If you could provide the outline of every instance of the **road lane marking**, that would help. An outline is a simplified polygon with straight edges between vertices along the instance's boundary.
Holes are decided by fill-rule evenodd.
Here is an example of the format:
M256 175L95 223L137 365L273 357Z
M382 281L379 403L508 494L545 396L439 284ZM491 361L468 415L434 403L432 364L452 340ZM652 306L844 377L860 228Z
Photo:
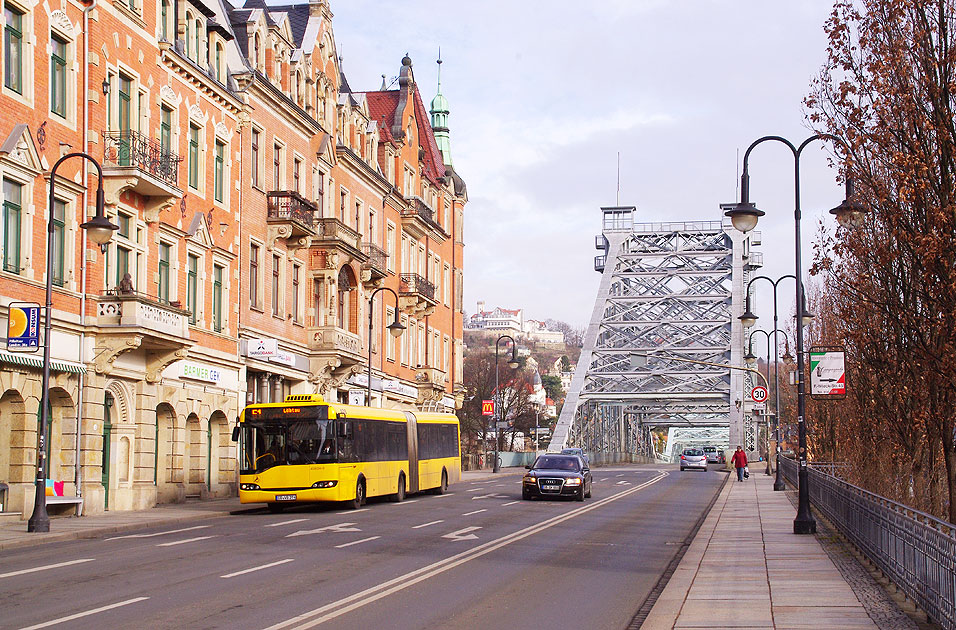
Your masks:
M444 493L446 494L438 495L437 494L436 498L441 498L451 496L455 494L456 493Z
M147 597L139 597L109 605L63 617L39 624L23 628L20 630L37 630L77 619L116 608L150 599Z
M286 537L294 537L306 535L317 534L327 532L355 532L362 531L358 528L354 527L355 523L341 523L339 524L333 525L311 530L300 530L286 535Z
M418 501L418 499L410 499L412 500L407 500L393 504L394 505L404 505L414 503Z
M285 559L282 560L255 567L239 571L220 576L222 578L229 578L269 568L294 561L294 559Z
M624 476L624 473L619 473L621 474L616 475L616 477L620 477Z
M501 496L496 493L490 493L486 495L483 495L473 496L472 499L473 500L493 498Z
M72 565L93 561L95 559L89 558L91 559L81 559L63 562L50 565L46 565L42 566L5 573L0 573L0 578L12 577L39 571L47 570Z
M512 501L510 502L508 502L501 505L503 506L507 506L519 503L519 501Z
M270 626L265 630L277 630L294 626L302 630L314 627L431 578L458 566L493 552L500 548L538 533L571 519L631 495L665 478L669 473L663 472L646 482L553 517L490 541L481 544L374 586L307 612Z
M366 538L334 546L336 548L342 548L351 546L378 539L381 537L379 536L374 536Z
M437 524L444 522L443 520L438 520L426 523L411 527L414 529L424 528L425 527Z
M276 527L286 525L307 521L308 519L301 518L299 519L294 519L277 523L265 525L267 527Z
M468 516L476 514L487 511L487 509L481 509L477 510L462 514L462 516Z
M174 546L187 543L208 539L217 536L213 535L211 536L207 536L197 537L164 543L157 544L156 546L165 547Z
M481 491L486 489L484 488L479 488L481 487L477 488L468 489L467 492L476 492Z
M607 478L603 478L599 480L601 482L606 481L609 479Z
M631 482L624 480L620 480L622 481L618 481L615 485L630 485Z
M146 538L159 536L178 533L211 527L208 525L200 525L191 527L148 534L136 534L113 537L104 540L111 540L135 538Z
M442 538L445 538L457 541L466 540L473 540L478 538L477 535L468 533L482 528L479 526L470 526L442 536Z
M360 512L366 511L370 508L359 508L361 509L349 510L345 511L336 513L338 515L347 515L354 514Z

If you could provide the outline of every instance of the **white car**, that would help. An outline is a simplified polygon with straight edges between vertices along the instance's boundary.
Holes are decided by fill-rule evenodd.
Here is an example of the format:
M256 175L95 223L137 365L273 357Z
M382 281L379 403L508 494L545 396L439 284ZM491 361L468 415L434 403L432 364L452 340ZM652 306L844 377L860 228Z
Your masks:
M683 450L680 460L680 471L690 468L695 468L707 472L707 457L703 450L699 448L688 448Z

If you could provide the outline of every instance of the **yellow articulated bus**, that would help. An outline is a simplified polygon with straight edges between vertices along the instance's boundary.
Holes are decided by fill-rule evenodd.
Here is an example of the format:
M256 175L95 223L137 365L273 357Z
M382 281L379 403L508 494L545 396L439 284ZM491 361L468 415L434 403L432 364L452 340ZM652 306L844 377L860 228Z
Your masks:
M428 490L438 494L446 493L448 484L460 480L461 470L459 421L454 414L407 411L328 403L319 395L289 395L284 402L246 406L232 437L239 442L240 464L239 496L242 503L267 503L270 511L279 512L287 505L314 502L346 502L353 508L361 507L367 497L388 496L395 501L402 501L406 494Z

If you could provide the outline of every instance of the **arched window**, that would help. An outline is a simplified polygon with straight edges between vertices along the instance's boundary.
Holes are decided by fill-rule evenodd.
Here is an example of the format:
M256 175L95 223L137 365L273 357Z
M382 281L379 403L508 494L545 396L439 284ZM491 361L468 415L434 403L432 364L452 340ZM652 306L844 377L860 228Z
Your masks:
M339 272L338 281L338 305L337 322L339 327L353 332L351 324L353 320L357 320L357 312L353 318L353 312L356 307L354 294L355 284L354 279L348 266L344 266Z
M198 63L204 58L202 43L202 25L200 20L196 18L194 27L195 45L195 56L194 60Z
M220 82L224 82L224 52L222 44L220 42L216 42L215 49L215 72L216 80Z
M162 0L161 5L161 39L168 41L170 7L169 0Z
M191 49L193 39L193 35L191 32L194 24L191 12L186 12L186 25L187 31L185 39L185 52L187 57L191 57L193 53Z

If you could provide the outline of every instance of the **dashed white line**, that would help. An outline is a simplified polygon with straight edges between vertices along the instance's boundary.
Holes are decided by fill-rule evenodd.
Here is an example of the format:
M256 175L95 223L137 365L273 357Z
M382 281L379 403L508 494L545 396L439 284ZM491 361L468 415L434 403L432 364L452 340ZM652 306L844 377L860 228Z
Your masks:
M72 565L93 561L95 559L80 559L36 567L0 574L0 578L12 577L39 571L47 570Z
M473 489L468 489L467 492L476 492L484 490L486 488L471 488Z
M519 503L519 501L512 501L510 502L508 502L501 505L503 506L507 506Z
M366 511L370 508L359 508L361 509L349 510L345 511L336 513L338 515L349 515L354 514L360 512Z
M598 480L601 482L603 482L608 480L608 478L602 478Z
M451 496L455 494L456 493L448 493L441 495L437 495L436 499L437 498L441 498Z
M481 509L477 510L462 514L462 516L468 516L476 514L487 511L486 509Z
M380 536L374 536L354 541L335 546L335 548L342 548L367 542L380 538Z
M157 544L156 546L165 547L173 546L193 542L208 539L217 536L213 535L214 536L205 536L186 539L164 543Z
M306 521L309 519L300 518L302 519L294 519L277 523L268 524L266 527L275 527L292 524Z
M418 501L418 499L413 499L411 500L406 500L398 503L392 504L395 505L404 505L414 503Z
M90 610L78 613L21 629L22 630L37 630L77 619L108 610L150 599L147 597L139 597Z
M444 522L443 520L438 520L426 523L425 523L411 527L414 529L424 528L425 527L437 524Z
M222 578L230 578L249 573L269 568L294 561L294 559L286 559L282 560L255 567L235 572L220 576Z
M134 538L146 538L172 534L211 527L208 525L200 525L191 527L148 534L136 534L113 537L104 540L110 540Z

